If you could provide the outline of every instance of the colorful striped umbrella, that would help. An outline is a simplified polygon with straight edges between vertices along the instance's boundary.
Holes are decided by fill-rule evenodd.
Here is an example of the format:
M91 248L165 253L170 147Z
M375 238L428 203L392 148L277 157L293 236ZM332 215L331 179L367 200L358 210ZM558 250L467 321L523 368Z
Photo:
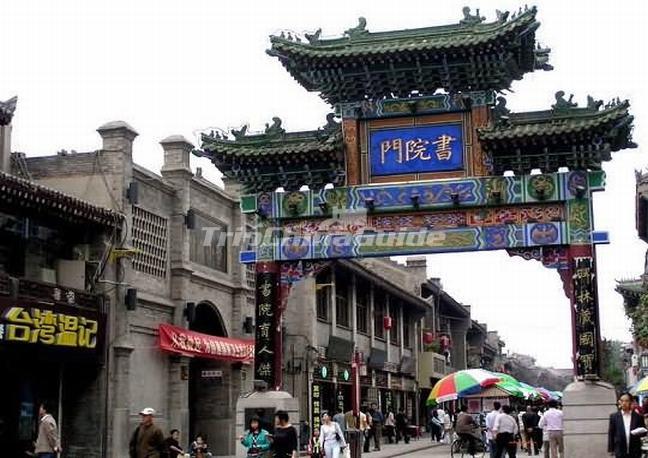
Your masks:
M427 401L427 405L435 405L438 403L455 400L461 397L478 393L484 388L493 385L501 380L498 376L488 371L481 369L469 369L455 372L443 378L436 383L431 392Z
M523 390L525 399L537 399L542 398L542 395L533 387L525 383L521 382L520 383L521 389Z

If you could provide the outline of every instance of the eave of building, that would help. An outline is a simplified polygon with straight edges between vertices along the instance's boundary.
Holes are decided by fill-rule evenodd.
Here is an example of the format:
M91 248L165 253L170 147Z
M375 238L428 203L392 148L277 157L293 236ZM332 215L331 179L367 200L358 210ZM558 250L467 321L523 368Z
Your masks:
M426 288L432 292L432 296L428 298L428 302L431 300L439 300L439 312L442 314L461 319L470 318L470 311L445 291L432 281L429 280L422 284L422 288Z
M344 182L345 170L341 128L335 125L333 128L271 135L266 134L242 136L234 140L219 138L209 135L202 135L202 149L193 151L196 156L208 158L225 176L240 182L246 192L255 192L271 190L281 187L288 189L298 189L304 185L321 188L328 183L340 185Z
M0 172L0 205L5 208L12 209L20 213L24 213L44 218L54 218L71 224L92 224L109 227L120 226L123 220L123 215L106 208L98 206L64 193L22 178Z
M504 14L496 22L449 25L406 30L372 33L360 27L347 31L344 37L331 40L322 40L314 36L308 37L308 43L279 36L271 36L271 47L267 54L278 57L284 66L299 83L308 90L321 92L322 97L332 103L361 99L366 96L373 99L398 93L406 94L414 90L424 93L432 93L440 87L453 92L459 91L508 88L513 80L521 79L524 74L538 68L551 69L546 60L549 49L536 50L535 33L540 24L535 19L537 9L533 8L508 21ZM537 54L542 54L545 58L542 63L538 63Z
M403 289L398 285L394 283L388 278L373 270L369 269L359 262L352 260L338 260L337 262L342 266L350 270L354 273L362 277L369 282L383 289L393 295L404 301L404 302L411 311L419 312L417 313L422 316L426 311L430 310L431 305L426 300Z
M642 279L635 279L631 280L623 280L617 281L617 285L615 289L618 293L625 297L636 299L640 298L643 294L647 292L644 286L644 283Z
M595 108L575 108L511 114L501 119L492 126L478 129L478 138L485 151L491 154L495 173L511 170L522 173L526 173L535 168L540 168L544 172L552 172L561 167L567 167L571 169L600 169L602 163L612 159L611 153L627 148L633 148L637 146L632 140L633 116L629 114L629 101L623 101L607 107L602 110Z

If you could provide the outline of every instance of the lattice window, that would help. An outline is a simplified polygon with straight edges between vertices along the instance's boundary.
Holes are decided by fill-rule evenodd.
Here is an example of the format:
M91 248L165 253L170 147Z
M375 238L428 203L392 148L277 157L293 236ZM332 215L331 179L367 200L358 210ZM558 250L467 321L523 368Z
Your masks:
M134 247L140 252L134 257L133 266L136 270L152 275L160 277L166 277L167 273L168 257L168 220L164 218L139 207L133 206L133 217L132 240Z

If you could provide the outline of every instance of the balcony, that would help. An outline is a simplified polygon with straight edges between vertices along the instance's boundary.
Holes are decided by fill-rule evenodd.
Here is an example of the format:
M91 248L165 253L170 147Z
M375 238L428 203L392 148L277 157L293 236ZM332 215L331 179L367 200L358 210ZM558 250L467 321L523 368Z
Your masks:
M0 297L15 297L43 302L58 304L79 306L101 312L103 312L102 295L58 285L24 278L15 278L0 272Z

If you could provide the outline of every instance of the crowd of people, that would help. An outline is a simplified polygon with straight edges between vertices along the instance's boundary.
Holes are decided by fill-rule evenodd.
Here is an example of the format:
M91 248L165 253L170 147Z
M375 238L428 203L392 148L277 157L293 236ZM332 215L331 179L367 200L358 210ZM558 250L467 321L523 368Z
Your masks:
M529 406L516 412L510 405L504 405L496 401L491 411L474 414L468 413L467 408L464 404L454 413L441 408L430 410L428 426L432 441L452 444L455 439L459 439L459 445L469 454L478 454L486 450L492 458L500 458L504 456L515 458L519 448L528 455L543 455L547 458L562 458L564 453L563 436L563 415L557 401L552 400L545 406Z

